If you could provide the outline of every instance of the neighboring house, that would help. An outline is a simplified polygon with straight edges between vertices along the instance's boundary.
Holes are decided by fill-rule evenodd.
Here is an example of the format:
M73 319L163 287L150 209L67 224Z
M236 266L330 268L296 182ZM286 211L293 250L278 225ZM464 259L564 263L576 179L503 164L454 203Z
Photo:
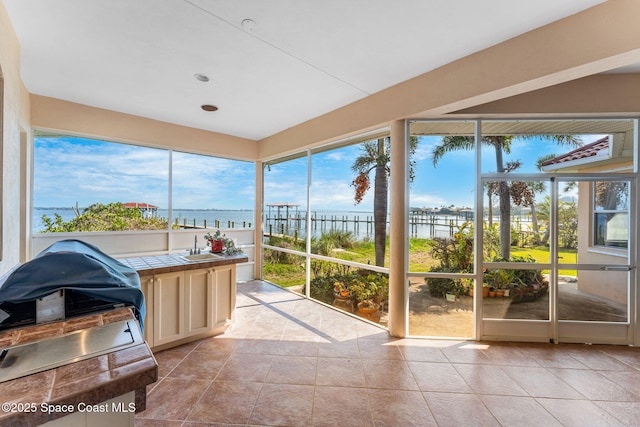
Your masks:
M607 266L628 265L629 223L629 186L627 181L595 181L583 180L578 182L578 263ZM586 145L542 163L542 170L546 172L571 173L612 172L616 173L633 172L632 153L632 136L622 133L606 136ZM577 285L578 290L626 304L628 297L628 283L626 271L596 270L579 270Z
M135 202L127 202L122 205L126 208L131 208L129 209L135 208L139 209L143 214L146 218L152 217L156 217L157 215L158 206L153 205L145 203Z

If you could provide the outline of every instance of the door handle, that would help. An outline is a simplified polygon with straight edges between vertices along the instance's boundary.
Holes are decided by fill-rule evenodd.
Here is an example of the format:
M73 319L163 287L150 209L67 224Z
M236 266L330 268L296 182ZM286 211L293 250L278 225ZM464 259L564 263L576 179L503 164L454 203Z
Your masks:
M604 266L599 268L601 269L599 270L606 271L630 271L636 267L624 266Z

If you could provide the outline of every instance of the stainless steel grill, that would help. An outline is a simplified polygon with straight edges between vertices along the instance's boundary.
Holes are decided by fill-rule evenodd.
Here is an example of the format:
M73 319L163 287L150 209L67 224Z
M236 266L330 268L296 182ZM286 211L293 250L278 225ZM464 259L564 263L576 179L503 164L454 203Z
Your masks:
M144 342L137 322L133 320L128 320L76 331L57 337L49 338L5 348L0 350L0 382L6 381L62 366L71 363L102 355L136 345Z

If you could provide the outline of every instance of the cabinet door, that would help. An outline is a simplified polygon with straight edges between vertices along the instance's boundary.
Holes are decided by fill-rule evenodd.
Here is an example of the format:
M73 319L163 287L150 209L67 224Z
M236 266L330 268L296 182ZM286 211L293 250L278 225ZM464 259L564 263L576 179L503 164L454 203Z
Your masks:
M236 269L234 265L224 266L213 268L215 295L214 300L215 304L214 311L214 327L224 325L227 321L231 320L232 314L235 307L236 291Z
M154 276L145 276L141 278L141 287L145 300L145 304L146 312L144 320L144 337L150 348L154 346L153 339L154 323L154 319L153 315L154 311L154 300L153 296L154 280Z
M188 336L207 332L212 328L213 320L212 310L213 302L213 287L211 270L207 269L199 269L185 272L185 316L186 328L185 335Z
M184 320L184 272L174 272L170 273L160 274L155 276L153 291L154 304L153 311L154 326L153 337L153 345L156 346L174 341L183 337L185 329Z

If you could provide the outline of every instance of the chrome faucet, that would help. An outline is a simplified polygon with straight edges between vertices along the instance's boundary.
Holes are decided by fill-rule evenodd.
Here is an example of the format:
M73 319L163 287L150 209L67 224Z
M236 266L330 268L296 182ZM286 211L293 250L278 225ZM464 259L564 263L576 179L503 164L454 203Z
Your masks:
M194 248L189 251L192 255L196 254L200 254L200 250L197 245L197 240L198 242L197 235L195 235L194 238Z

